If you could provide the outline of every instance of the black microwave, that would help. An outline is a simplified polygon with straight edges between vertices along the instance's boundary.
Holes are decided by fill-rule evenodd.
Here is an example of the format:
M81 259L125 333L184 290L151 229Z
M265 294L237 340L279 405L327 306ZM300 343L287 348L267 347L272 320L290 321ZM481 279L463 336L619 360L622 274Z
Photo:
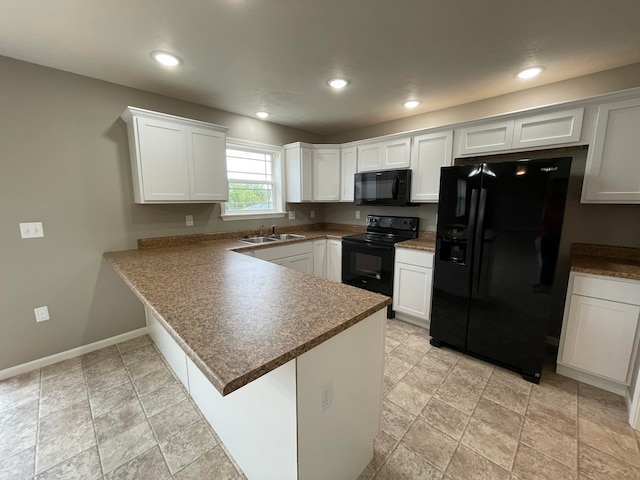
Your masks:
M404 206L411 205L410 200L411 170L406 169L404 170L391 170L375 172L363 172L355 174L354 199L356 205L375 205Z

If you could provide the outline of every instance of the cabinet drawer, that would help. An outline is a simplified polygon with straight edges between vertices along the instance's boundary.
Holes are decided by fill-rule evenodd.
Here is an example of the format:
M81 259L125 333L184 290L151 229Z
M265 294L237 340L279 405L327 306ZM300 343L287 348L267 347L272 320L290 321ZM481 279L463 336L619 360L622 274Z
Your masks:
M599 298L636 305L640 305L640 283L635 283L606 278L598 278L576 275L574 276L572 293L595 298Z
M434 254L430 252L411 249L397 248L395 254L395 261L399 263L404 263L429 268L433 268L433 262Z

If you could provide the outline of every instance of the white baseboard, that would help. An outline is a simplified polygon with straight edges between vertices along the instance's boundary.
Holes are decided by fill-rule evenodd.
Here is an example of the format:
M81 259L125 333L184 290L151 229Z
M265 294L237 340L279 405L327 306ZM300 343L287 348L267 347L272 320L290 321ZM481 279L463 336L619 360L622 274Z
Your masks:
M561 364L557 364L556 369L556 373L593 386L597 387L623 397L626 396L628 388L626 385L605 379Z
M123 342L148 333L147 326L139 329L72 349L29 362L11 367L0 371L0 381L30 371L60 362L61 361L81 355L119 343Z

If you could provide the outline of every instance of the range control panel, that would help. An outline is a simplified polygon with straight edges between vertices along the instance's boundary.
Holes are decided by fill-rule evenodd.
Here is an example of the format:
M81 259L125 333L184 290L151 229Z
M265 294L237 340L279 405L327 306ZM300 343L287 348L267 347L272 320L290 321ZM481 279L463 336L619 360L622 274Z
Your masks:
M367 215L366 222L367 230L380 232L387 231L392 232L396 231L413 232L417 232L419 225L419 218L417 217L378 216L374 215Z

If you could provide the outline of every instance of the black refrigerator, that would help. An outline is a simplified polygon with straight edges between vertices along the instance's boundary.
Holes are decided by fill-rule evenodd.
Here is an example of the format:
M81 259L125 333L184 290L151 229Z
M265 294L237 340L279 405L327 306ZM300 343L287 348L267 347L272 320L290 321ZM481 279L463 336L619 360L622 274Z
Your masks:
M431 343L435 346L445 344L520 372L525 379L538 383L543 365L555 273L561 234L571 163L571 157L442 167L438 211L431 322Z

